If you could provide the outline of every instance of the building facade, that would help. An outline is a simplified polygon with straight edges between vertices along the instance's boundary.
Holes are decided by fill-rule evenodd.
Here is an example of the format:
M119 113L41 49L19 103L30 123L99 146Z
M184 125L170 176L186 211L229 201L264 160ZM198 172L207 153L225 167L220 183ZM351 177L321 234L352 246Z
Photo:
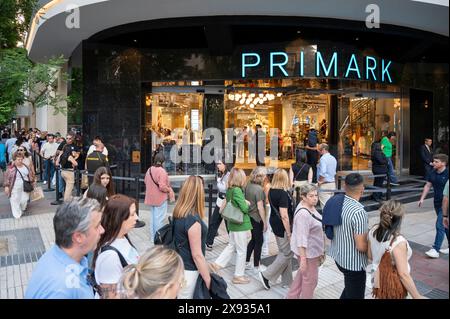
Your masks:
M238 167L249 168L256 166L256 159L252 151L255 127L260 124L265 134L263 153L265 166L289 168L299 148L304 150L311 127L317 129L317 141L327 143L338 160L338 170L343 171L370 171L371 145L388 132L396 132L397 138L394 147L395 166L399 174L421 175L422 166L416 152L425 137L433 137L437 151L448 153L448 6L412 1L378 1L381 24L379 28L368 28L366 19L377 10L359 1L346 1L337 5L335 1L280 1L275 5L268 1L259 1L257 8L252 1L191 1L189 6L174 0L164 1L70 1L80 6L66 12L65 1L50 1L41 12L46 21L32 27L27 47L31 58L39 61L61 53L70 58L69 68L81 67L83 71L83 132L87 142L99 134L105 139L113 161L131 161L133 173L144 172L151 163L152 154L160 148L168 158L174 148L181 163L168 163L169 174L204 174L214 171L200 156L211 141L211 128L221 132L220 141ZM79 17L79 28L67 28L67 22L75 25Z

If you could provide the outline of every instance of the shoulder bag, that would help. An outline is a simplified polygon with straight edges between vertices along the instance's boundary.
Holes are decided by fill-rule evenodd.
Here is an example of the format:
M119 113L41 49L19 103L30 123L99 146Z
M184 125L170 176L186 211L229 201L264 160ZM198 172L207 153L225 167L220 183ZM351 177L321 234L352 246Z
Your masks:
M220 213L222 216L222 218L230 222L237 224L242 224L244 216L243 212L232 204L232 200L231 198L229 202L228 200L225 207Z
M31 182L29 181L24 180L23 176L19 169L15 166L17 173L18 171L22 179L23 183L23 191L27 193L28 193L32 192L34 188Z

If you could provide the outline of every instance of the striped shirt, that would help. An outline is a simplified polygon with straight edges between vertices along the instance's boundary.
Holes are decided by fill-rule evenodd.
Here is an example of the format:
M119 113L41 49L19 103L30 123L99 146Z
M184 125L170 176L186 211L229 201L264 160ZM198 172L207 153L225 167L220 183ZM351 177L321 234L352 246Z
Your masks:
M358 271L365 270L368 264L367 254L357 250L354 234L360 235L368 232L368 214L364 209L363 205L351 197L345 196L342 211L342 221L341 225L334 226L334 237L331 243L329 254L335 261L338 265L347 270L354 271Z

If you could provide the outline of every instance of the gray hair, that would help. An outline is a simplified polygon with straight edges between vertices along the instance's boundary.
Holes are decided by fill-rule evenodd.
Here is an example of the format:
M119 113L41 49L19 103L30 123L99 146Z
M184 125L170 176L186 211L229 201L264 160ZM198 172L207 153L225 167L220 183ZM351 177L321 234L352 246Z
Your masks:
M96 211L101 213L101 208L99 203L96 199L84 198L85 199L75 198L70 201L63 203L57 210L53 220L53 224L55 233L55 242L57 246L64 248L70 248L72 245L72 235L76 232L86 233L89 229L92 218L92 213Z
M300 194L302 197L306 197L308 193L312 192L313 191L318 191L318 187L316 185L312 184L306 184L300 187Z
M329 150L329 145L325 143L323 143L319 145L319 149L324 150L328 152Z
M255 168L254 168L251 173L249 177L249 183L257 184L262 186L264 182L264 180L267 174L267 171L265 167L259 166Z

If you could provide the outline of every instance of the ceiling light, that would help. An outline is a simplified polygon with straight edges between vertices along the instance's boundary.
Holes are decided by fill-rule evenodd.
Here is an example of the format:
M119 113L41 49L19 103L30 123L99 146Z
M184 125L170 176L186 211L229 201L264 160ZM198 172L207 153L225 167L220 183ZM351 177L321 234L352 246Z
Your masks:
M254 103L257 104L260 100L259 96L258 98L257 96L254 100Z
M242 105L245 103L245 98L243 98L238 102Z
M251 93L249 96L250 98L254 98L256 96L255 93Z
M244 102L248 105L253 101L250 99L248 99Z
M264 96L262 100L265 101L269 100L268 99L267 96Z
M256 106L254 104L250 104L250 108L254 109L253 108Z
M248 95L245 93L243 93L242 96L244 98Z
M277 97L280 97L284 94L280 92L278 94L277 92Z
M263 99L259 99L259 104L263 104L264 102L264 100Z
M236 101L240 100L241 96L239 93L237 94L235 94L235 99Z
M258 94L259 98L263 98L264 96L264 94L262 93L260 93Z
M235 97L233 94L229 94L228 97L229 100L234 101Z

